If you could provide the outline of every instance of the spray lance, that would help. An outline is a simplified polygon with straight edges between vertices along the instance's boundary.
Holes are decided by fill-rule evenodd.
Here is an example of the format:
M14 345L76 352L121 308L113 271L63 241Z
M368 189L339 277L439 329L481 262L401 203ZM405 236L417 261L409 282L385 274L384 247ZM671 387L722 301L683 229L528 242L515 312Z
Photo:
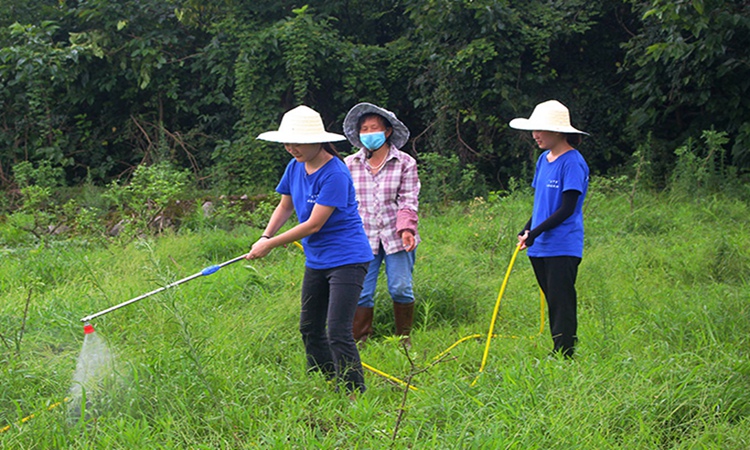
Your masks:
M98 317L126 306L165 290L202 276L207 276L212 274L224 267L239 261L245 258L245 255L241 255L225 262L207 267L197 273L172 283L124 302L101 311L82 318L80 322L84 322L84 334L90 334L94 332L93 326L89 322Z
M223 267L239 261L245 258L245 254L220 264L207 267L195 274L122 303L83 318L81 320L84 324L84 346L79 357L79 364L75 377L81 384L85 384L88 378L96 376L97 364L101 365L101 360L94 361L96 364L89 362L89 366L85 365L81 366L80 363L85 353L92 352L88 357L99 358L108 354L100 348L96 349L97 341L94 328L90 321L95 318L131 304L165 290L199 277L211 275ZM71 400L76 395L71 395L63 400L50 405L46 410L51 410ZM34 418L36 414L32 414L18 421L22 424ZM12 428L11 424L0 428L0 434L4 433ZM92 350L86 350L87 346L86 342L94 346ZM84 371L79 374L80 369Z

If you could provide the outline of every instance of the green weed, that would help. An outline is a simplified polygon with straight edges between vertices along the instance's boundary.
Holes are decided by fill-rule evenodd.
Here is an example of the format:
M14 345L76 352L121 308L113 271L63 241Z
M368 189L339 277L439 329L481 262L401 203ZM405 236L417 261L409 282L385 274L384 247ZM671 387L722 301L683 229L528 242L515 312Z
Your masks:
M383 282L377 293L375 334L360 354L367 364L402 380L426 367L411 380L419 390L404 396L404 387L367 371L368 390L354 402L334 391L322 377L306 373L301 339L298 332L299 293L305 256L296 246L276 249L264 260L239 262L96 319L94 325L117 358L117 384L92 398L84 414L49 406L66 397L82 341L80 318L244 253L261 231L251 226L231 229L187 228L115 247L79 240L38 247L6 247L0 279L0 331L8 345L0 345L0 427L11 425L0 437L2 448L591 448L706 448L743 449L750 446L750 345L750 295L747 282L750 242L746 228L747 203L717 194L697 200L640 192L632 209L629 187L611 186L588 204L586 248L578 279L580 345L574 362L547 358L551 345L547 324L540 335L540 295L526 256L518 256L503 298L485 370L474 387L494 304L516 242L516 235L531 214L531 199L520 193L423 209L415 275L417 310L412 350L406 356L393 337L392 310ZM477 334L452 348L442 363L433 365L436 356L462 338ZM14 343L25 314L27 318L19 353ZM24 313L29 287L33 287L28 313Z

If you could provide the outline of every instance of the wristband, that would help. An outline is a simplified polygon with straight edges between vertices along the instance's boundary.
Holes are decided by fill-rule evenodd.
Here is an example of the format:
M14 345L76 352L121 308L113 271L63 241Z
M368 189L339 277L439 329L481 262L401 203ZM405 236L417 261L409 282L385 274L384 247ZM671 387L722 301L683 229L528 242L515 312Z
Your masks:
M267 235L263 235L259 238L261 239L263 238L267 239L271 239L271 237Z

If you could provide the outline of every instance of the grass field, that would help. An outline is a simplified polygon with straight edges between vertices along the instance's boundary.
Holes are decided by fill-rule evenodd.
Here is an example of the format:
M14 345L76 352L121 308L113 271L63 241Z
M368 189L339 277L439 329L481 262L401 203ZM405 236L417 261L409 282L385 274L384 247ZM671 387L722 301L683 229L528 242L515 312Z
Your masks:
M415 278L418 306L412 350L407 358L394 339L390 301L379 283L375 336L361 354L365 363L402 380L412 376L418 391L410 391L368 371L368 390L354 402L332 390L322 378L305 374L303 349L297 328L298 298L305 256L295 247L274 250L264 261L240 262L92 321L114 357L114 373L87 390L83 407L57 406L69 393L84 338L80 318L242 254L261 230L242 228L231 231L196 230L136 241L124 247L80 240L2 249L0 280L0 430L0 448L254 448L683 449L750 449L750 209L746 202L720 196L697 199L641 194L632 207L627 197L591 191L586 207L586 251L579 273L579 348L574 362L546 358L552 345L547 326L540 335L539 293L526 255L518 256L502 302L486 367L474 386L485 345L484 337L461 342L439 364L433 359L461 337L487 333L498 292L520 229L531 213L531 196L523 193L496 200L423 208Z

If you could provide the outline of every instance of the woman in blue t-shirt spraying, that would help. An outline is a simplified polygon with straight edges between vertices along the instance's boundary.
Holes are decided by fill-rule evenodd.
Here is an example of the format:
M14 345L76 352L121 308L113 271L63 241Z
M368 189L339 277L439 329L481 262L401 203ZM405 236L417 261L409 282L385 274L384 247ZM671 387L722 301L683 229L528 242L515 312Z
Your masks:
M289 110L283 117L278 130L262 133L257 139L281 143L294 158L289 162L276 190L282 197L260 239L254 243L246 258L253 259L264 257L274 248L301 240L305 250L306 262L301 292L300 328L310 371L321 371L327 378L343 382L348 392L365 391L362 365L352 333L353 319L369 263L373 257L358 211L353 183L349 171L329 142L346 140L344 136L326 132L320 114L305 105ZM282 234L276 235L294 211L300 223Z
M588 134L571 126L568 109L555 99L536 105L529 119L517 118L508 123L512 128L530 131L539 148L546 150L538 159L532 186L535 190L533 214L518 237L520 249L526 249L538 282L547 300L550 328L554 345L553 352L572 359L577 338L577 296L575 286L578 268L583 254L584 231L582 209L589 183L589 169L583 157L575 147L579 145L583 134Z

